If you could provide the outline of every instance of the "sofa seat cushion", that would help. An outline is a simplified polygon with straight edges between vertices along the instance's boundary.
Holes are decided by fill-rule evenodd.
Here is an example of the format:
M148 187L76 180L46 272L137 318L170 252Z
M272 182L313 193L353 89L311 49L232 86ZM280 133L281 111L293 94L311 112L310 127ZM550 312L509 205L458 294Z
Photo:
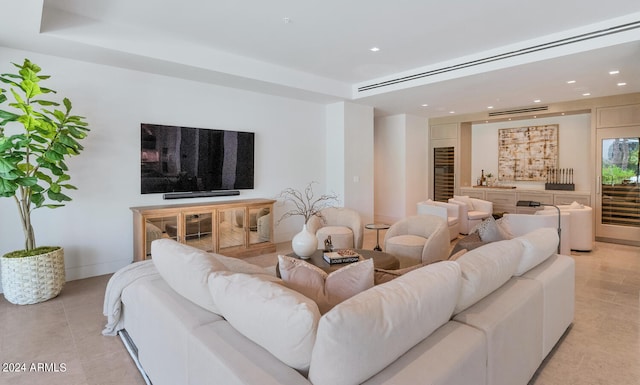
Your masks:
M385 240L385 252L389 253L395 256L401 256L414 257L417 255L421 256L427 239L423 237L415 235L398 235Z
M556 229L548 228L540 228L516 238L523 246L523 252L521 260L514 275L520 276L541 263L557 252L559 237Z
M486 385L487 369L486 365L487 357L487 341L483 332L475 328L451 320L439 328L383 370L363 383L363 385L414 384L432 384L436 385L461 384Z
M458 217L447 217L447 222L449 227L455 225L459 223Z
M543 290L543 355L546 356L550 352L573 321L574 317L575 299L575 262L573 258L568 256L555 254L551 256L539 265L523 274L522 278L532 279L541 283Z
M301 373L290 367L240 333L227 322L218 322L213 324L205 325L194 330L188 338L188 364L189 382L171 382L170 384L198 385L207 384L240 385L252 384L267 385L310 385L309 381Z
M542 353L543 327L543 292L541 283L526 279L512 278L494 292L490 294L463 312L455 316L454 320L474 327L485 332L488 348L487 365L488 375L487 384L500 385L527 384L544 358Z
M460 290L460 266L455 262L444 261L426 266L412 271L387 283L373 287L339 304L321 318L312 357L309 378L314 385L336 385L361 383L393 362L441 326L449 321Z
M354 248L354 236L353 232L349 227L343 226L325 226L317 230L316 235L318 242L318 249L324 249L324 242L330 235L334 249Z
M374 286L374 268L373 259L366 259L359 262L348 264L341 268L328 274L321 269L303 260L287 256L278 255L278 266L282 279L286 286L317 302L321 314L325 313L339 303Z
M209 277L208 284L213 300L226 320L237 330L252 341L261 346L290 367L302 371L308 370L320 315L318 308L315 302L299 293L288 288L281 284L270 281L258 275L224 272L214 272Z
M168 239L160 239L152 242L152 259L159 273L172 289L190 301L212 312L220 314L220 310L216 306L210 295L207 281L210 274L217 271L230 271L251 274L267 275L268 271L260 267L238 259L210 253L197 248ZM275 276L266 279L278 280Z
M504 240L506 241L493 242L469 251L455 261L460 264L462 275L462 287L459 299L455 309L455 314L459 313L480 300L501 286L511 278L516 270L520 261L523 250L523 246L520 242L513 240Z

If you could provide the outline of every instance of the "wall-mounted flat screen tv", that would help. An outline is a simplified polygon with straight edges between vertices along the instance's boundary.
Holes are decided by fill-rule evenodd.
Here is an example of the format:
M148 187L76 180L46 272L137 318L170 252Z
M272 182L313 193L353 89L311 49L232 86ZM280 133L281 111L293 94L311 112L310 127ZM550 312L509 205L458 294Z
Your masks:
M254 189L254 132L245 132L162 125L142 123L141 128L141 190L143 194L154 193L195 192L246 189Z

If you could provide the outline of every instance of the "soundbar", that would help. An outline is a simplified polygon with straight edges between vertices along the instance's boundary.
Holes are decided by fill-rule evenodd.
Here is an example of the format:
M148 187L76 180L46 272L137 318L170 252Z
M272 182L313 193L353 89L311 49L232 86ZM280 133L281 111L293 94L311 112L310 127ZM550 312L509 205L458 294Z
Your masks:
M183 192L167 193L163 194L163 199L167 200L168 199L197 198L206 197L229 196L235 196L241 193L237 190L225 190L223 191L213 191L191 192Z

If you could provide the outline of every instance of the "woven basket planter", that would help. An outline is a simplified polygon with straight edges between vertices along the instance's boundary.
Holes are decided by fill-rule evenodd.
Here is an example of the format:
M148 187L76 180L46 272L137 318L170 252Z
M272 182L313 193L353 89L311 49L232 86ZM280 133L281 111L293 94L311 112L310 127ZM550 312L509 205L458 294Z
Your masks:
M2 257L0 263L1 267L2 285L5 297L9 302L19 305L33 304L45 301L55 297L60 293L65 283L64 250L61 248L48 253L39 255L20 258L10 258Z

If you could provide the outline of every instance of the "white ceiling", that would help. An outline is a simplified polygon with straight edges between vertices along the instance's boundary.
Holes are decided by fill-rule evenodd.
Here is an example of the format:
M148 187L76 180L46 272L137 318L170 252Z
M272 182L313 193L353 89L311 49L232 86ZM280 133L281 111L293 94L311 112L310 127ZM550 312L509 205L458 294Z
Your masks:
M402 0L323 0L191 0L171 1L141 0L6 0L8 13L22 15L0 22L0 45L30 50L285 96L324 102L347 100L375 106L377 115L407 113L430 117L483 111L492 106L497 110L533 105L534 98L548 103L591 97L640 92L640 2L636 0L585 1L580 2L541 0L530 2L507 0L464 1ZM357 88L382 81L450 67L508 53L519 53L511 57L448 71L360 93ZM567 43L523 54L522 50L552 42ZM577 36L590 37L576 42L564 40ZM621 72L617 75L608 75L613 68ZM369 51L373 46L381 48L377 53ZM627 24L626 30L612 29Z

